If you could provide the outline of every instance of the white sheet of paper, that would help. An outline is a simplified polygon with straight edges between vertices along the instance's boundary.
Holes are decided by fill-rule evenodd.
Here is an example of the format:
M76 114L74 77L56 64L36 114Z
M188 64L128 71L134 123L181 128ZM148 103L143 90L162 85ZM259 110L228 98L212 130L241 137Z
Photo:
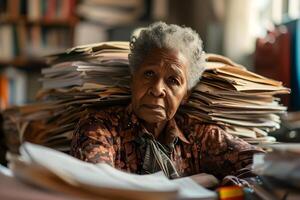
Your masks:
M199 185L190 178L182 178L170 180L161 172L155 173L156 174L142 175L132 174L121 171L114 168L109 165L103 163L95 164L84 162L68 155L46 147L25 142L21 147L20 150L22 157L31 162L33 162L51 171L58 176L71 185L81 187L80 186L97 188L118 189L131 191L154 192L179 192L178 199L216 199L217 197L216 193L205 188Z

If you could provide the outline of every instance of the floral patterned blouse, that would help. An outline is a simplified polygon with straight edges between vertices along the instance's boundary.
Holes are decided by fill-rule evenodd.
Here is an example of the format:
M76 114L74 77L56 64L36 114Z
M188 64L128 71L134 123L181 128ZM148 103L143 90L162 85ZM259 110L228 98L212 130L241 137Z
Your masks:
M71 155L81 160L93 163L105 162L118 169L132 173L140 174L151 173L161 170L160 167L155 160L156 156L149 154L147 142L146 138L152 138L159 150L163 152L167 155L179 177L188 176L200 173L207 173L212 174L221 180L227 175L231 175L241 179L253 176L250 169L252 162L253 153L263 152L262 150L226 132L221 128L215 125L204 123L190 117L185 114L176 114L174 118L168 122L164 130L156 140L143 125L143 123L132 111L131 105L126 107L122 106L117 106L99 110L95 109L89 110L81 119L77 125L72 140Z

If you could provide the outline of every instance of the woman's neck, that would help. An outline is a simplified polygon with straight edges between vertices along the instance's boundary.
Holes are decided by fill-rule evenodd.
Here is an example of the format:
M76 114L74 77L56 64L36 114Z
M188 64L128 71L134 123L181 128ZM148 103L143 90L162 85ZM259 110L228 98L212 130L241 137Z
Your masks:
M145 122L145 126L149 132L151 132L155 138L158 138L161 133L164 129L166 125L167 122L165 121L157 123L149 123Z

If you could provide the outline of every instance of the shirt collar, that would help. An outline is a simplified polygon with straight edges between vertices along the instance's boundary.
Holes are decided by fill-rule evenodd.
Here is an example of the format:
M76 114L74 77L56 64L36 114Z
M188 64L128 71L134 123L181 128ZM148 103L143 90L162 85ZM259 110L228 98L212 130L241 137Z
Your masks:
M169 146L174 147L174 145L178 139L185 143L190 144L190 143L186 138L178 126L175 119L173 117L172 119L168 121L165 128L163 132L159 137L158 139L161 143ZM142 121L137 117L133 111L132 106L130 103L126 109L127 114L126 119L127 126L131 126L132 128L136 128L138 136L140 136L143 134L148 134L153 136L152 134L148 132L146 128L143 125Z

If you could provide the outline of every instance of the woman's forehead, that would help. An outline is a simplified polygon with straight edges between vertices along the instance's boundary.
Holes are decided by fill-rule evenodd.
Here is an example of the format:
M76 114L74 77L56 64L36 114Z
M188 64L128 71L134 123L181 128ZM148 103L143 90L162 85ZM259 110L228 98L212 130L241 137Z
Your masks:
M185 56L179 50L175 49L157 48L153 48L153 49L149 51L148 55L144 58L144 60L143 64L152 65L164 64L175 65L180 68L187 67L187 60Z

